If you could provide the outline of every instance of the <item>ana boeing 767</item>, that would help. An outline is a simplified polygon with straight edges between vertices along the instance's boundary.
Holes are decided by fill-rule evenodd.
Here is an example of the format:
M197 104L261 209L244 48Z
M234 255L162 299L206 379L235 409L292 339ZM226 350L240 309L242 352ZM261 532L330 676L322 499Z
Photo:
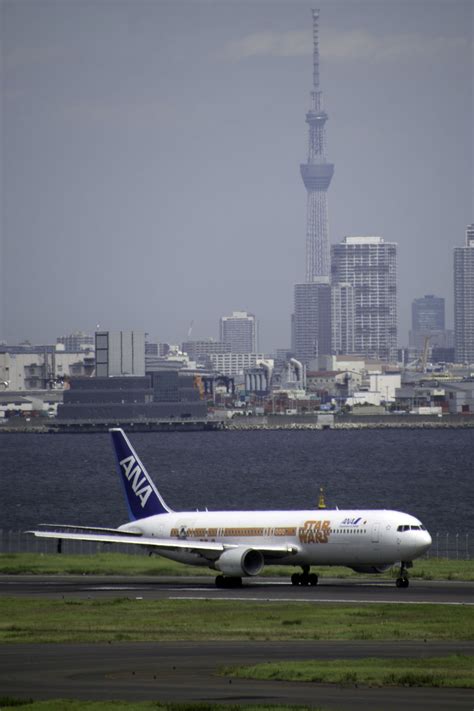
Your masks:
M222 573L215 578L217 587L240 586L243 577L258 576L267 564L301 567L302 572L291 575L292 585L317 585L318 575L309 571L311 566L345 566L362 573L380 573L397 564L401 567L396 582L397 587L408 587L408 571L414 559L424 554L432 544L431 536L419 520L408 514L390 510L352 510L210 511L174 512L166 504L122 429L110 429L116 458L118 473L124 486L130 521L115 529L71 525L61 526L45 525L45 530L31 531L35 536L58 539L93 541L112 544L125 543L143 546L148 550L182 563L208 567Z

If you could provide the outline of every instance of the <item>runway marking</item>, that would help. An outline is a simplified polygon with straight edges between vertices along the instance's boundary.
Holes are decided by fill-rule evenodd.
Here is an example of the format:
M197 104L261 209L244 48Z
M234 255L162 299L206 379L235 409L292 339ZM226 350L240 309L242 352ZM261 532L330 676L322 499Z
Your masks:
M291 602L333 603L348 604L402 604L411 605L409 604L436 605L469 606L474 606L474 602L459 602L453 601L441 602L427 601L405 600L378 600L315 598L271 598L249 597L225 597L221 596L209 597L183 595L181 596L171 596L167 599L174 600L219 600L238 601L261 602L270 602L275 603L282 602L286 603Z

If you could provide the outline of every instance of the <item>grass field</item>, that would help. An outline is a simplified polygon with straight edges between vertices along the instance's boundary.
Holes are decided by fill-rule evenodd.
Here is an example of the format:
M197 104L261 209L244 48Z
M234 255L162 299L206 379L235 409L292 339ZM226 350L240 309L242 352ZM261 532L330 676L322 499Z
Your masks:
M187 566L167 560L159 556L133 555L114 553L100 553L93 555L81 555L19 553L15 554L0 554L0 574L91 574L116 575L217 575L207 568ZM414 566L410 571L410 575L413 579L436 580L459 580L474 581L474 560L449 560L441 558L424 558L414 562ZM313 568L322 577L355 577L359 578L364 577L347 568L317 566ZM264 569L264 575L289 577L295 569L291 567L269 566ZM397 568L376 577L388 579L397 577Z
M285 662L261 664L247 667L227 668L222 670L222 675L263 680L277 680L342 684L361 684L371 686L414 686L474 688L474 656L454 654L445 657L403 658L390 658L341 659L324 661L318 660L299 662Z
M369 606L359 605L235 601L219 600L152 600L121 598L113 600L56 600L37 598L0 598L0 642L15 643L154 641L167 640L468 640L474 639L474 608L462 606L375 604Z
M293 706L245 705L245 707L238 705L228 705L201 703L174 703L164 704L156 702L91 701L64 699L59 699L44 701L25 701L0 697L0 709L19 708L23 711L242 711L243 707L246 711L307 711L308 706ZM318 711L319 707L312 707L311 711Z

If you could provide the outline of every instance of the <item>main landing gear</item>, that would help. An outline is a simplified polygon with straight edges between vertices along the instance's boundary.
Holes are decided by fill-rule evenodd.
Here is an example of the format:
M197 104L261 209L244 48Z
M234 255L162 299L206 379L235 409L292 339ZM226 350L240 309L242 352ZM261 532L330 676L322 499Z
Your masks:
M396 582L396 588L406 588L409 586L408 569L414 565L410 562L403 562L402 560L400 567L399 577L397 577Z
M292 585L296 586L298 585L307 586L309 585L314 586L318 584L318 575L314 573L310 573L310 565L305 565L301 567L303 571L301 574L297 573L292 574L291 579Z
M220 575L215 578L215 583L216 587L221 588L237 588L242 586L242 578L240 577L226 576Z

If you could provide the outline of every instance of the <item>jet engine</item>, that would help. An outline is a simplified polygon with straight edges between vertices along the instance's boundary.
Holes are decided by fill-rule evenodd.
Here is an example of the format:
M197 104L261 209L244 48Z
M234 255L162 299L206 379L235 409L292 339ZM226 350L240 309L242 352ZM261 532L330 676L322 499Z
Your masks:
M225 575L234 577L251 576L256 576L261 572L264 566L264 558L262 552L252 549L247 549L238 548L234 549L229 549L223 552L219 558L214 564L214 567Z
M353 567L355 566L350 566L352 570L358 573L378 574L383 573L390 569L394 564L385 564L387 565L373 566L361 566Z

